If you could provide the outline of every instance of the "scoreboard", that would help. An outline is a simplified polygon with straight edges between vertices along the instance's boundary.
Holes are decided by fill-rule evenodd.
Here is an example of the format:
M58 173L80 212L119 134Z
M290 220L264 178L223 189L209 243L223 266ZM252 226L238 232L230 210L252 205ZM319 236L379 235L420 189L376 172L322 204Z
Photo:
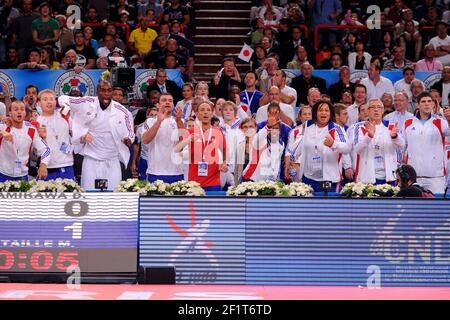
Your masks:
M7 281L7 277L16 274L66 274L75 267L80 271L82 283L84 275L96 282L106 276L111 281L111 275L116 275L117 280L127 274L135 276L137 268L138 226L139 198L138 193L0 193L0 280Z

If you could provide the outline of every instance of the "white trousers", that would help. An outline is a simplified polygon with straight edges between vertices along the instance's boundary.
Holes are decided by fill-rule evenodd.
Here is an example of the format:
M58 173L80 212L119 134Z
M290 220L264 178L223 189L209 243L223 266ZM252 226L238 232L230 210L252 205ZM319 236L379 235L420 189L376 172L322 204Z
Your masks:
M90 190L95 190L95 179L104 179L108 180L108 190L114 190L116 186L120 183L122 179L122 175L120 163L119 159L113 160L108 160L104 161L96 160L92 158L85 156L83 160L82 168L81 181L81 187L87 191Z
M445 189L445 177L435 177L433 178L417 178L417 183L424 188L429 190L435 194L443 194Z

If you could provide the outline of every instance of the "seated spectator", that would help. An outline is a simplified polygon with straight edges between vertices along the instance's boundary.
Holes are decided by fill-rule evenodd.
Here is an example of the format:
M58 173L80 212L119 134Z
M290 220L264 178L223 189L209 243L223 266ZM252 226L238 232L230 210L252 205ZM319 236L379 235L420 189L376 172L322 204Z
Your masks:
M415 28L419 27L419 22L414 20L413 17L413 12L411 9L407 8L402 11L402 21L396 24L395 27L395 31L394 33L396 41L400 36L405 30L406 24L407 22L411 22L413 23Z
M264 16L260 16L259 18L263 18L264 20L264 25L269 26L277 26L281 18L281 15L277 15L273 9L274 8L269 8L271 9L266 10L264 14Z
M392 71L394 70L398 70L402 71L403 69L407 67L412 67L413 69L413 65L412 62L406 59L405 56L405 50L404 48L400 46L396 46L393 51L393 58L388 60L384 63L384 70L388 70Z
M97 54L98 57L106 57L113 52L121 52L123 51L119 48L115 46L115 40L113 35L109 34L105 34L103 38L103 46L98 49Z
M442 71L443 67L443 66L441 62L435 58L435 54L436 52L434 46L431 44L427 44L424 48L424 59L419 60L416 64L416 70L419 71Z
M272 52L278 52L280 45L280 44L276 39L277 30L273 28L265 27L263 31L263 40L265 36L266 37L268 38L270 45L269 47L272 48L272 51L268 52L268 54Z
M95 6L90 6L87 10L86 16L84 21L82 22L89 23L98 23L102 22L101 20L98 16L98 14L97 10ZM91 27L93 33L91 38L96 39L101 39L103 35L103 27ZM106 24L106 20L102 23ZM96 50L95 48L92 49Z
M284 18L282 19L281 19L278 25L278 29L277 30L278 32L276 36L276 41L282 45L287 42L291 40L292 40L291 32L290 31L291 27L291 23L289 19Z
M264 29L264 22L262 18L257 18L255 21L256 28L255 29L251 34L250 36L251 38L251 46L254 47L255 47L260 44L264 35L263 33Z
M267 92L272 85L272 79L276 70L278 70L278 60L274 57L268 57L264 62L262 66L256 70L256 73L259 79L259 90L264 93Z
M394 0L394 4L389 8L388 14L388 18L395 24L399 23L400 22L402 18L402 14L403 10L409 9L408 8L403 2L403 0Z
M436 25L438 22L439 13L437 8L435 7L429 7L427 12L427 16L420 21L419 23L421 27L431 27L432 30L424 29L421 30L422 42L424 43L428 43L431 38L435 36L436 36L435 29L436 29ZM447 22L444 18L445 17L442 17L442 21Z
M392 112L384 116L384 119L392 123L396 123L399 130L400 135L403 135L404 129L405 120L413 116L413 114L407 111L409 103L409 98L405 92L396 92L394 98L394 105L395 111Z
M46 2L40 3L39 9L40 17L33 20L32 25L32 36L34 44L40 46L49 45L53 45L59 40L60 36L60 27L58 23L55 19L51 17L51 10L50 5Z
M414 11L414 19L418 21L420 21L426 17L427 13L429 8L434 6L434 4L435 0L426 0L422 1L422 4L417 5L417 6ZM441 12L438 8L438 16L442 15L441 14Z
M96 61L96 68L98 69L105 70L103 69L108 69L108 59L105 57L99 57Z
M51 46L46 46L41 49L40 54L41 52L41 63L47 65L48 69L54 70L58 70L60 65L60 63L59 62L55 60L55 55L53 50Z
M288 8L287 10L286 19L289 19L291 23L291 25L295 25L304 24L305 22L305 16L303 12L299 6L294 4L291 4Z
M339 81L335 83L330 86L328 91L330 94L330 98L332 103L337 103L341 101L341 96L344 90L349 89L353 95L353 93L355 88L355 84L350 82L350 71L349 67L345 66L344 66L340 68L339 77Z
M341 95L340 103L345 105L347 108L353 104L353 94L351 90L349 89L344 89ZM347 114L348 116L348 111Z
M155 43L156 44L152 46L152 51L147 54L144 59L145 65L149 68L155 68L158 61L162 61L160 60L165 58L165 50L167 46L168 39L166 35L159 35L156 39Z
M108 23L105 27L105 33L113 35L115 39L115 43L117 47L121 49L123 51L125 50L126 46L123 40L117 32L117 30L116 26L112 23Z
M376 99L380 99L382 95L386 92L394 94L394 88L392 82L387 78L380 75L381 68L378 64L372 63L369 68L368 72L368 76L366 78L362 79L360 83L364 85L367 89L367 100Z
M317 64L317 69L326 70L328 70L333 69L333 65L331 60L333 55L337 54L341 56L342 57L343 51L342 48L341 44L336 44L331 46L331 51L323 51L321 55L319 56L320 58L321 59L317 58L318 66ZM342 58L338 59L334 60L337 61L340 68L340 66L345 62L342 62L338 60L342 60Z
M263 3L263 5L257 8L253 18L251 13L251 19L253 19L259 17L264 17L265 14L267 10L272 10L279 19L278 20L282 18L282 14L281 10L273 5L273 1L271 0L264 0Z
M60 69L65 70L73 70L77 73L79 73L84 69L82 65L77 65L78 57L78 56L75 50L71 49L69 49L66 53L60 65Z
M447 32L447 24L444 22L438 22L436 25L436 30L437 36L431 39L429 43L433 45L436 51L435 55L440 62L445 66L450 64L450 37Z
M255 71L262 66L267 57L267 53L262 45L257 45L255 48L255 49L250 62L251 68L254 72Z
M287 69L300 69L303 63L308 62L308 54L305 48L304 47L299 45L299 46L296 47L295 55L292 61L290 61L287 65Z
M179 0L172 0L170 6L164 10L163 17L163 21L171 23L175 20L180 21L183 26L184 31L185 29L185 33L188 30L190 22L190 16L188 11L186 7L182 5L181 5Z
M281 44L280 53L280 67L283 68L287 65L287 63L295 59L297 54L297 48L300 46L306 49L307 45L306 40L302 38L302 32L301 28L297 26L293 26L291 29L291 39L287 42Z
M148 27L149 21L147 17L143 17L140 23L140 27L132 31L128 40L128 49L132 52L136 52L139 56L144 57L151 51L153 42L157 37L156 31Z
M347 124L349 126L351 126L358 122L360 118L360 109L365 103L366 105L367 97L367 89L363 84L359 83L355 85L354 92L354 103L348 107L347 111L348 111L349 118Z
M276 102L280 107L280 118L282 122L291 127L295 124L295 115L294 110L291 105L287 104L281 102L281 93L280 89L276 86L272 86L268 93L268 103L260 107L257 111L255 121L259 124L267 120L267 115L268 109L270 104Z
M325 80L319 77L313 76L313 69L312 65L308 63L304 63L301 67L301 75L294 78L291 83L291 87L297 91L297 105L300 103L304 104L308 104L307 97L307 93L310 88L315 87L319 89L321 93L327 93L326 84Z
M49 68L48 66L42 63L41 62L41 56L40 52L37 48L34 48L30 49L27 62L19 64L17 68L20 69L25 69L44 70L48 70Z
M416 61L419 59L420 54L422 47L422 37L419 32L414 25L412 21L407 21L409 22L405 22L405 31L401 34L399 39L400 45L405 51L405 58L409 60Z
M164 63L164 69L176 69L180 71L182 78L184 82L188 82L189 81L189 77L186 73L186 65L181 62L177 60L177 56L174 54L170 53L166 55Z
M226 57L223 61L222 65L222 69L217 72L215 76L211 81L211 97L215 97L217 99L221 98L228 99L228 91L231 86L237 85L242 91L245 87L241 80L239 72L236 67L235 59L232 57Z
M156 75L156 81L152 85L147 88L147 92L151 92L151 91L155 90L161 93L170 93L172 96L175 104L179 101L183 99L182 96L182 91L174 81L168 79L166 71L163 69L158 69Z
M365 50L365 45L363 41L361 40L357 40L355 44L355 47L356 51L349 54L348 57L348 64L350 68L350 70L368 70L372 56L367 52Z
M306 107L311 108L313 107L315 103L322 99L322 95L317 87L313 87L308 90L307 99L308 104L300 104L300 109L302 109Z
M408 111L412 113L415 113L417 108L418 108L418 99L421 93L424 92L425 88L423 82L417 79L416 79L411 82L411 87L410 85L412 95L410 104L408 107Z
M170 25L170 33L173 35L177 35L181 37L186 38L186 36L182 31L182 26L180 22L176 20L174 20Z
M127 0L118 0L117 3L111 2L110 8L109 19L110 21L119 22L120 22L120 15L122 11L126 11L131 15L129 16L136 17L136 12L135 7L130 4L127 3Z
M412 98L412 94L410 86L411 86L411 82L415 79L415 73L414 69L410 67L406 67L403 71L403 79L398 80L394 85L395 92L400 92L402 91L406 93L410 99Z
M133 21L130 21L130 14L128 11L124 10L120 13L119 17L120 21L119 22L125 25L129 25L128 26L131 30L135 28L135 23L134 25ZM150 19L149 21L149 27L150 25ZM147 19L148 19L147 15L146 18Z
M187 58L188 60L187 54L182 51L179 47L176 40L174 39L168 39L166 48L164 49L163 54L164 52L164 57L159 57L159 59L156 63L157 68L161 68L164 66L165 58L169 55L174 55L176 56L177 64L182 67L186 69L187 63Z
M155 22L153 23L158 24L162 16L164 10L163 5L162 5L160 0L138 0L136 6L137 12L137 16L140 17L144 16L148 16L151 22ZM149 15L149 11L151 11L151 16Z
M68 50L73 50L77 53L78 57L77 64L85 69L91 69L95 68L96 55L93 49L86 45L86 41L83 31L79 30L74 32L75 45L69 46Z
M388 60L391 58L395 45L395 40L394 42L393 34L388 30L383 30L382 38L383 40L382 42L373 44L374 49L373 52L374 56L378 56L383 63L383 64Z
M359 21L358 13L354 12L348 15L346 14L344 19L342 19L341 24L342 25L356 26L360 26L364 25Z
M276 70L272 79L272 85L277 86L280 90L280 102L291 105L291 106L294 111L297 104L297 94L296 90L286 85L286 73L282 70ZM260 106L267 104L269 101L268 93L266 92L261 98L259 102Z
M392 94L388 93L384 93L381 98L381 101L384 107L384 109L383 113L386 114L391 113L393 110L394 112L393 102L393 98Z
M442 98L441 106L448 106L450 101L449 97L450 93L450 66L445 66L442 71L441 76L441 80L432 85L431 89L437 90L440 94Z
M346 56L352 52L355 52L356 50L356 42L358 38L358 34L353 31L351 31L343 38L342 43L344 51L344 53Z
M83 31L86 41L86 45L92 47L92 49L95 51L93 52L97 52L99 48L99 44L97 40L93 38L94 32L93 28L88 26L86 27L85 27Z
M19 54L19 53L16 47L8 47L6 53L6 57L5 61L1 62L0 65L0 69L16 69L20 63Z

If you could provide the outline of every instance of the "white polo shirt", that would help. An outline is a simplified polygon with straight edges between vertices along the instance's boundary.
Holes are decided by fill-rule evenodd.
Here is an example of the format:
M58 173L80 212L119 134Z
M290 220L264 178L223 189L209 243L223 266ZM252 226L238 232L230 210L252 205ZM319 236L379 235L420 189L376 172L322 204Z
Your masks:
M295 109L297 102L297 91L293 88L288 86L284 86L284 88L280 91L284 94L289 96L293 96L294 97L294 101L291 104L292 107L295 111Z
M153 140L149 143L147 160L148 164L147 174L156 175L182 175L183 173L181 154L174 152L174 148L178 141L178 129L176 121L174 117L169 117L171 118L164 119L159 128ZM157 119L155 118L150 118L146 120L141 138L142 139L143 134L156 123Z
M395 92L394 87L392 83L388 78L381 76L380 75L380 80L376 85L367 77L363 79L362 79L360 83L366 86L367 90L367 101L371 100L372 99L381 99L382 95L385 93L391 93L393 96Z
M268 118L267 112L269 104L267 104L259 108L256 114L256 119L255 119L258 124L269 119ZM293 121L295 122L295 117L294 110L291 106L291 105L283 103L279 103L281 111L286 115Z

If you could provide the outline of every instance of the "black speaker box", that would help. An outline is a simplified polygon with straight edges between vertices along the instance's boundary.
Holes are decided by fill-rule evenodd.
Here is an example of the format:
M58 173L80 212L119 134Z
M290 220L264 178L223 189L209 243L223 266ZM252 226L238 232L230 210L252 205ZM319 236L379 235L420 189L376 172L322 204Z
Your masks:
M176 284L176 276L175 267L171 266L163 267L153 267L149 266L145 267L140 265L138 273L138 284Z

